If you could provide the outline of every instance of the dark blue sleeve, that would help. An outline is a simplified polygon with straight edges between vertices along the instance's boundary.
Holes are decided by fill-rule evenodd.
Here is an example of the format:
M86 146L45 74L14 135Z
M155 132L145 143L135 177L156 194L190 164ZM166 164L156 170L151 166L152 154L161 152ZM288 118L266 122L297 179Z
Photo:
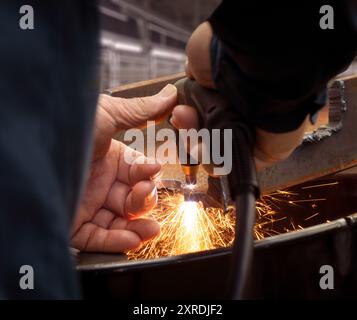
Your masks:
M35 21L35 30L21 30L19 26L19 11L22 1L2 1L0 12L0 103L0 299L67 299L80 297L80 292L69 250L69 232L71 223L77 204L90 150L91 133L96 102L96 89L88 83L93 83L94 76L96 32L94 27L90 27L90 22L83 19L93 19L91 23L96 26L95 14L91 14L91 9L74 5L72 1L26 1L34 7ZM20 268L24 265L30 265L34 271L34 289L23 290L20 286ZM85 29L91 35L86 37ZM84 58L79 54L85 52Z

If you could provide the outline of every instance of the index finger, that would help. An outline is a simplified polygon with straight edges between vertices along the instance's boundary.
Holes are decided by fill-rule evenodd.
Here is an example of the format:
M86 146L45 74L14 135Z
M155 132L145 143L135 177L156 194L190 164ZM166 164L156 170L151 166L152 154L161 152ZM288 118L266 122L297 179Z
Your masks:
M154 159L145 157L142 153L135 150L129 147L122 143L120 143L120 148L119 152L118 165L117 180L130 186L134 185L138 182L144 180L155 180L161 171L161 164Z
M172 116L170 120L172 125L177 129L199 129L199 121L198 114L195 108L185 105L179 105L174 108L174 109L172 113Z

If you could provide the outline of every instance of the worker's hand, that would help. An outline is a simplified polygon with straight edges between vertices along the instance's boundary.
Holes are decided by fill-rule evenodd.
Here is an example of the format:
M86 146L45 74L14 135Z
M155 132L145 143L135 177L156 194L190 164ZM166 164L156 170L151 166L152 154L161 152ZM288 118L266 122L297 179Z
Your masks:
M154 181L160 176L161 165L157 163L149 164L150 163L141 164L144 156L140 152L135 152L135 160L130 165L124 160L124 153L129 147L111 138L119 131L132 128L145 126L147 120L159 120L171 112L176 102L176 87L169 85L156 95L151 97L128 99L117 98L101 95L99 101L95 125L93 158L87 183L72 230L72 246L82 251L109 252L121 252L138 247L143 242L159 234L159 226L157 222L149 219L139 217L146 213L155 206L157 199L157 193Z
M285 160L301 142L307 122L307 120L296 130L288 133L280 134L272 133L256 128L256 144L254 150L255 162L258 171L271 166L278 162ZM212 30L211 26L208 22L204 22L194 31L190 38L186 49L188 57L186 67L186 75L190 78L195 80L204 87L214 88L214 84L211 73L210 48L212 37ZM199 129L199 123L197 113L193 107L180 105L175 107L171 119L171 123L178 129L188 129L192 128ZM193 147L198 149L198 155L202 154L203 145L198 145ZM210 169L207 171L212 171L210 166L205 166Z
M194 79L200 84L205 87L214 88L214 84L212 79L211 68L211 64L210 49L212 37L212 30L211 25L207 22L203 22L205 23L200 24L197 28L192 34L188 42L186 49L187 56L186 69L186 74L189 78Z
M290 132L278 134L268 132L258 128L256 130L256 143L254 149L254 157L257 170L258 171L271 166L288 158L293 151L301 144L307 126L309 122L309 115L299 128ZM174 108L170 122L178 129L199 129L199 125L198 116L196 110L192 107L184 105L179 105ZM200 159L204 147L200 144L192 148L198 148L198 154ZM211 173L213 168L212 166L206 166L208 173Z

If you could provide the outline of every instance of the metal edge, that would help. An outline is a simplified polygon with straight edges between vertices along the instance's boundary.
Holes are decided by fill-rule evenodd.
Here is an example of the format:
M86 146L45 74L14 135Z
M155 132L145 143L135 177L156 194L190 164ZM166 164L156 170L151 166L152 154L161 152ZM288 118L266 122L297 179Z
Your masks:
M77 266L75 270L82 272L95 272L99 273L112 272L117 272L136 271L145 268L150 268L161 267L173 263L190 263L204 258L208 259L231 254L231 248L220 248L217 249L169 257L164 257L155 259L143 260L127 260L109 263L101 263L84 266ZM277 235L254 241L254 250L260 250L278 246L287 245L292 242L301 241L305 241L314 237L334 232L338 230L346 229L350 227L352 223L357 225L357 214L343 218L337 219L333 221L313 226L300 230L293 231L288 233ZM123 260L126 256L122 256Z
M263 194L271 192L277 189L283 189L307 181L323 177L327 175L347 169L357 165L357 140L353 139L357 131L357 127L355 124L355 119L357 115L356 101L357 91L357 76L351 78L338 81L340 88L336 92L337 96L343 94L344 96L338 98L341 109L343 109L344 101L349 104L349 108L342 113L346 113L343 117L343 125L342 129L327 138L322 139L313 143L304 143L294 151L288 159L265 170L259 173L259 180ZM343 81L343 86L341 87L341 81ZM324 157L319 156L324 153Z

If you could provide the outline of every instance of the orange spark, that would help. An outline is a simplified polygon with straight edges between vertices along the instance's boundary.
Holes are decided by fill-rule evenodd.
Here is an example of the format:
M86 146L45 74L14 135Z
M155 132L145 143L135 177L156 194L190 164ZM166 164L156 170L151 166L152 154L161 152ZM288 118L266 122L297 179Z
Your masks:
M235 226L235 210L233 206L229 207L228 213L224 213L223 209L214 207L205 207L202 202L189 201L185 202L184 197L181 193L162 189L159 193L159 199L158 206L148 215L158 221L161 227L161 232L159 236L142 245L140 248L127 252L128 258L133 260L140 259L150 259L168 256L172 256L232 246L234 240ZM314 199L298 199L298 193L294 193L286 190L281 191L279 190L258 200L256 207L257 217L255 226L253 232L256 240L279 234L279 232L273 229L275 223L281 220L286 220L287 216L276 218L275 216L281 204L298 206L298 203L323 201L327 199L320 198ZM293 220L289 219L293 231L304 227L300 225L296 226ZM317 213L305 219L309 220L319 214ZM285 228L286 233L291 229ZM324 186L322 185L315 185L313 187ZM335 183L326 185L335 185Z

